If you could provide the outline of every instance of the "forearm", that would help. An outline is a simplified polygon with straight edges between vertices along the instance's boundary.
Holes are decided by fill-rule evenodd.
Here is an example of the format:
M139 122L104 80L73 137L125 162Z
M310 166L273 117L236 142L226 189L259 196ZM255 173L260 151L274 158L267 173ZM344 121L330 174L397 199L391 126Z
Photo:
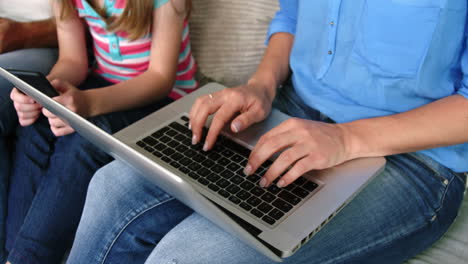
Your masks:
M77 86L83 82L86 78L88 73L87 60L83 61L74 61L69 59L65 59L59 58L59 59L50 72L47 76L50 82L55 79L58 79L69 82L75 86Z
M344 132L347 151L351 158L392 155L393 154L404 153L468 142L468 100L459 95L454 95L439 100L421 107L403 113L382 117L359 120L347 123L339 124Z
M8 45L7 50L12 50L28 48L44 48L57 47L57 38L55 22L52 18L47 20L28 22L13 22L12 28L13 32L10 36L12 37L11 41L8 41Z
M277 33L272 36L263 58L256 72L249 81L249 84L254 83L258 86L268 89L268 92L271 98L274 98L276 92L276 88L285 81L289 74L289 59L294 39L294 36L288 33Z
M159 100L167 96L170 92L174 83L174 79L166 78L161 74L148 71L140 75L127 81L122 82L118 84L106 87L86 91L88 97L91 103L90 102L89 116L95 116L112 112L126 110L143 106Z

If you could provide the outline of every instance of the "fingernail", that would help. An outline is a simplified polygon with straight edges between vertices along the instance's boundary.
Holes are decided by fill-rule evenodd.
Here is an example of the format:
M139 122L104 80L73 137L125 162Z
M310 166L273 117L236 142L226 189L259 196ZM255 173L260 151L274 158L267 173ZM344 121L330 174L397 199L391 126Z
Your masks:
M192 140L192 145L193 145L197 144L197 136L195 135L193 135Z
M232 123L232 130L236 133L238 133L240 131L241 125L239 121L236 121Z
M285 181L283 180L279 180L277 184L277 187L281 188L284 187L285 183Z
M204 152L208 151L208 144L206 141L203 147L203 151L206 151Z
M267 180L265 178L261 178L260 182L259 183L260 187L264 188L264 186L265 188L267 184Z
M189 121L188 125L188 129L191 130L191 123Z
M248 164L244 169L244 174L248 176L249 175L251 174L252 170L252 168L250 164Z

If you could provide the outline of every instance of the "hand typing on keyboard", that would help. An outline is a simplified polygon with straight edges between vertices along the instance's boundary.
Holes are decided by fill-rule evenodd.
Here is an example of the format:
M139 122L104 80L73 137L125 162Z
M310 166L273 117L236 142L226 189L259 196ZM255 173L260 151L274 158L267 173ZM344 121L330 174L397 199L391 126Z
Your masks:
M247 85L240 86L233 88L229 88L215 93L210 96L206 95L198 98L192 107L190 114L190 123L193 134L192 140L194 144L199 143L202 137L202 128L204 127L209 115L214 114L213 120L206 136L203 149L208 150L212 148L221 130L229 120L233 120L230 126L232 131L237 133L245 129L255 123L262 121L267 117L271 110L271 106L274 96L274 89L270 91L257 86L252 82Z
M312 170L329 168L357 157L356 153L351 151L351 144L347 141L351 136L345 124L332 124L295 118L291 118L262 136L250 155L243 172L247 175L252 175L264 162L272 157L275 153L282 152L272 165L258 182L261 187L267 187L276 180L277 187L286 187L308 171ZM229 120L233 120L230 125L232 132L238 132L257 122L264 120L271 110L271 106L274 95L274 91L265 87L250 84L233 88L228 88L211 95L202 96L197 99L190 112L190 120L193 144L203 144L203 149L206 151L212 148L221 130ZM201 142L203 135L202 131L207 119L210 114L214 114L213 120L206 136L205 142Z

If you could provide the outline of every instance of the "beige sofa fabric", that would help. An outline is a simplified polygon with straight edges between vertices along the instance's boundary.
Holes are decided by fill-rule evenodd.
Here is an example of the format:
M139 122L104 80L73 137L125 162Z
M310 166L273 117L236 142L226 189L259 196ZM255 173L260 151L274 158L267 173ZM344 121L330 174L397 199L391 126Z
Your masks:
M190 24L192 47L200 72L204 75L227 86L234 86L245 82L254 72L262 56L265 47L264 43L269 23L278 8L278 0L193 0L193 10Z

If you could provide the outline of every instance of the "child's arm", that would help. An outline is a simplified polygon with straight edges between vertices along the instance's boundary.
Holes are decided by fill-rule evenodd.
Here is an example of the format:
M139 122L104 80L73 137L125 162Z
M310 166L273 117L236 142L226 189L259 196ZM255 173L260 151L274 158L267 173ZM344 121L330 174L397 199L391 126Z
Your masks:
M185 0L170 0L170 2L156 9L153 22L151 54L149 67L146 72L132 79L112 86L86 91L90 95L86 97L91 99L88 115L93 116L106 113L142 106L163 98L168 95L175 82L179 54L181 45L184 21L187 11L185 8Z
M60 14L60 6L59 1L54 1L54 11L56 19L59 48L59 58L58 60L47 77L50 80L59 79L70 83L77 86L86 79L88 68L88 62L86 46L85 31L85 24L75 12L65 19L61 19Z

